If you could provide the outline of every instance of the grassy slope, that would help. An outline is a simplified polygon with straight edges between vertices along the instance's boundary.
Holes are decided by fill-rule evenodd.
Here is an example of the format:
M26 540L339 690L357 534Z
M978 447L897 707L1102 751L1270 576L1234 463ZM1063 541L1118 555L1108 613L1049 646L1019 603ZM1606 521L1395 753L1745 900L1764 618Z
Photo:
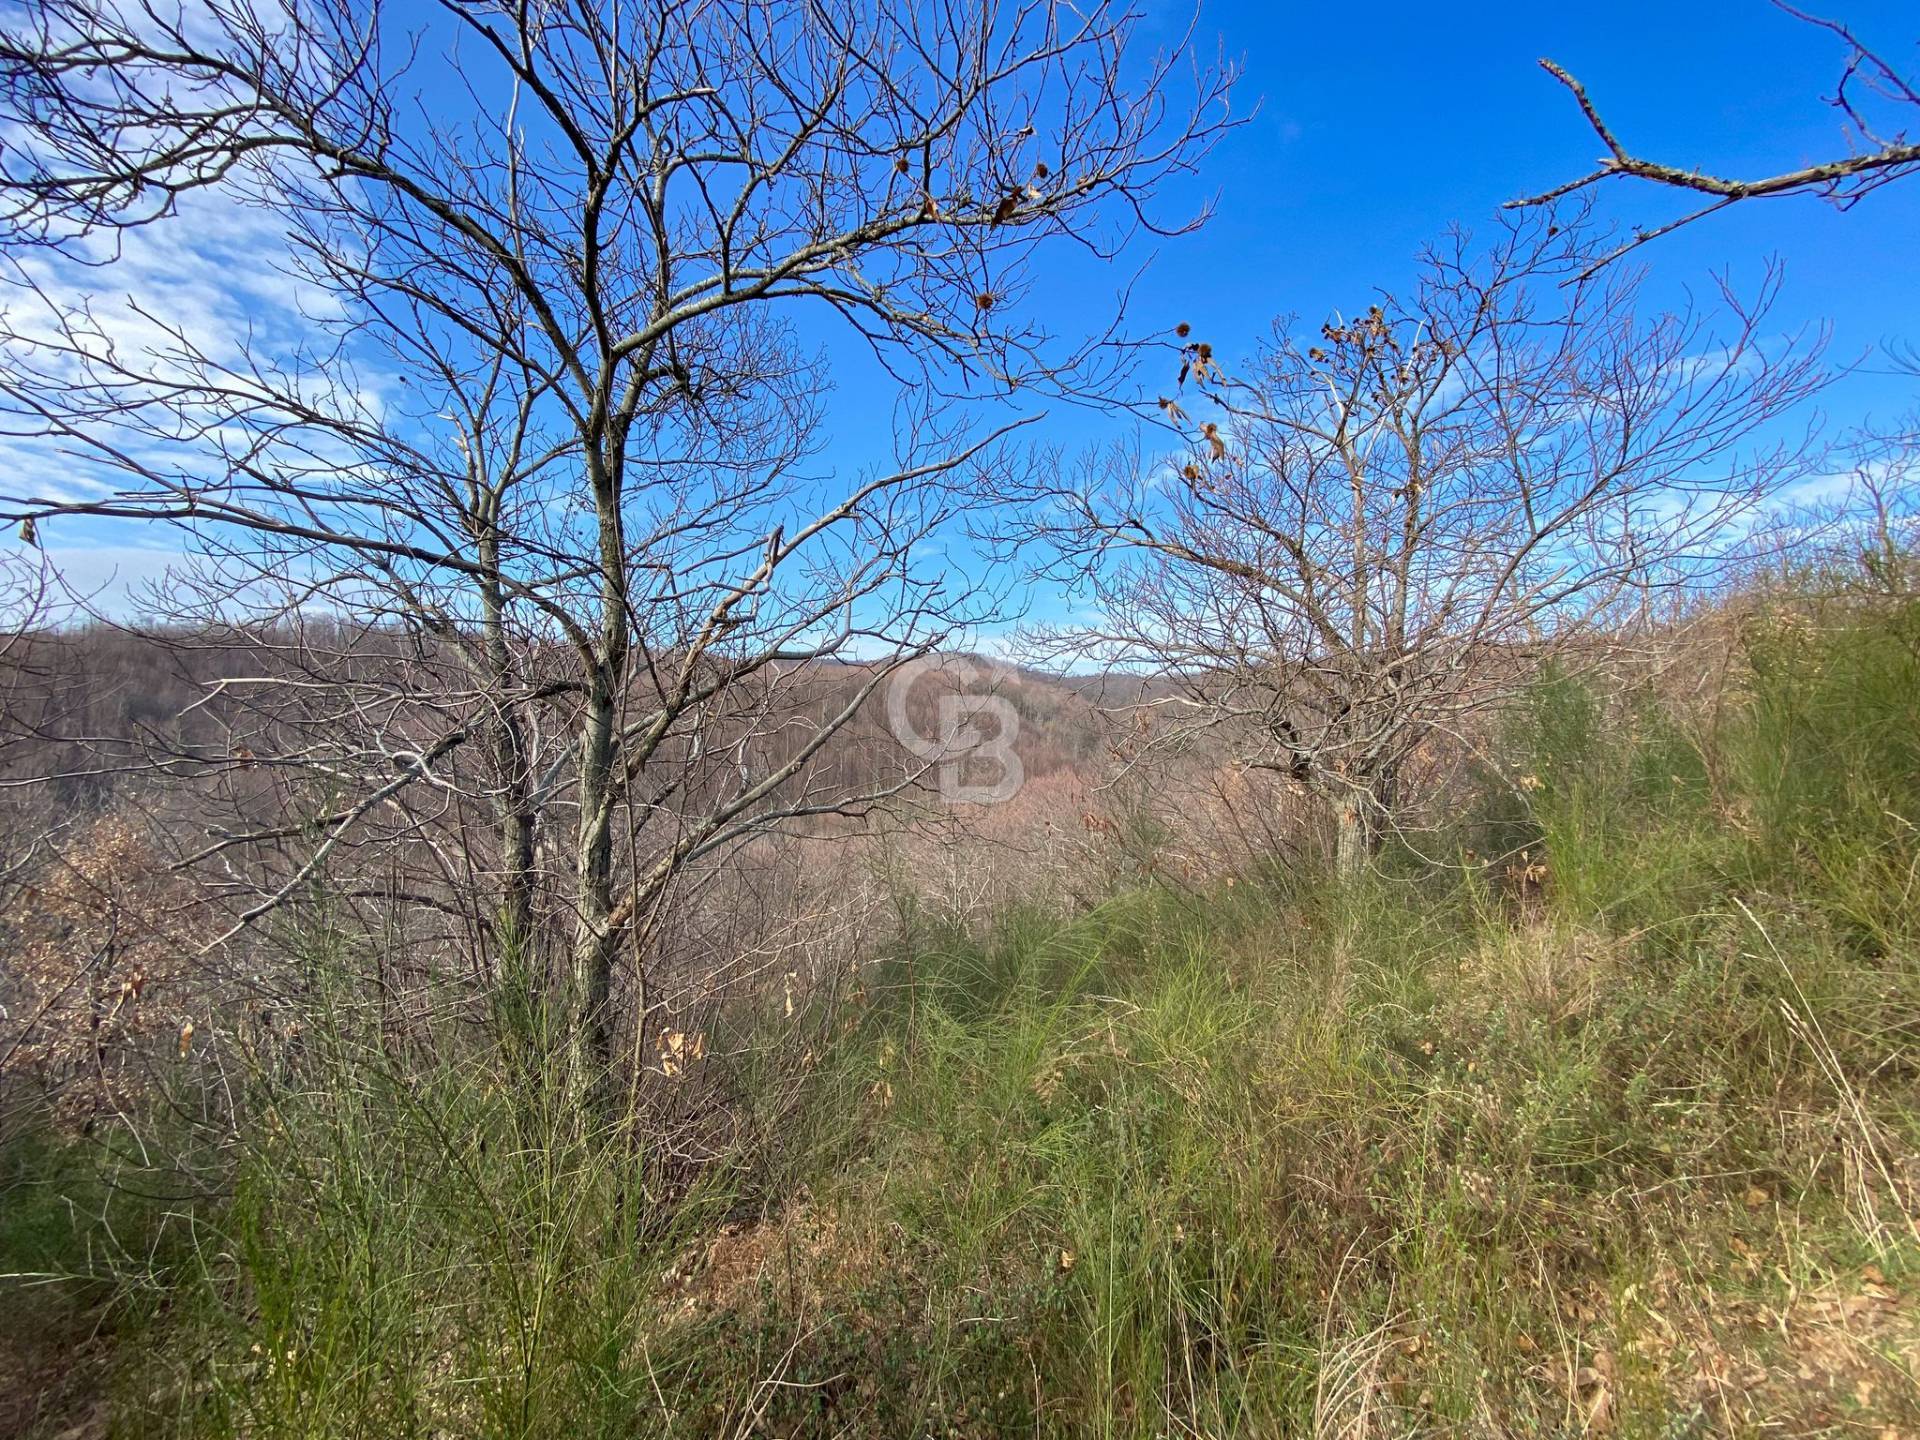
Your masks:
M669 1203L618 1149L578 1135L554 1100L477 1064L396 1067L348 1004L315 1017L308 1083L262 1099L227 1204L198 1211L141 1279L165 1310L129 1347L116 1398L126 1433L286 1435L1056 1435L1920 1434L1920 1252L1913 1227L1920 1176L1920 844L1920 614L1869 627L1774 626L1751 636L1752 694L1692 741L1660 711L1545 684L1507 745L1529 804L1491 797L1458 844L1525 846L1551 868L1545 887L1394 859L1363 888L1268 876L1199 897L1137 891L1069 921L1016 912L988 937L919 932L869 970L851 1007L813 1017L814 1042L771 1046L742 1086L743 1143Z
M1911 1043L1879 1022L1920 999L1912 966L1867 968L1808 934L1776 957L1784 917L1702 914L1684 941L1637 945L1552 915L1514 924L1388 891L1275 904L1265 895L1217 898L1199 912L1168 897L1132 896L1066 928L1019 927L986 946L956 944L919 955L913 1004L888 1003L841 1058L804 1178L810 1204L755 1239L763 1259L756 1291L728 1285L705 1313L722 1351L786 1382L767 1397L770 1432L1171 1434L1579 1432L1593 1425L1650 1435L1695 1423L1714 1429L1913 1424L1916 1314L1900 1301L1915 1251L1899 1198L1911 1196L1916 1091L1882 1067Z

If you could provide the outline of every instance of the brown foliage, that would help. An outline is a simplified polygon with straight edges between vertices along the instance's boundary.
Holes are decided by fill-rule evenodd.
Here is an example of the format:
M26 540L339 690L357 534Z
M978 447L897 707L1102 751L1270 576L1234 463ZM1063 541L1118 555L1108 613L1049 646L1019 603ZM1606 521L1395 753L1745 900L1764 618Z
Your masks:
M125 815L111 812L90 822L53 849L4 922L12 960L1 974L5 1016L0 1028L0 1094L51 1098L56 1113L71 1122L124 1107L157 1065L192 1059L212 1034L210 978L197 953L205 932L205 915L190 884L167 871L143 825Z

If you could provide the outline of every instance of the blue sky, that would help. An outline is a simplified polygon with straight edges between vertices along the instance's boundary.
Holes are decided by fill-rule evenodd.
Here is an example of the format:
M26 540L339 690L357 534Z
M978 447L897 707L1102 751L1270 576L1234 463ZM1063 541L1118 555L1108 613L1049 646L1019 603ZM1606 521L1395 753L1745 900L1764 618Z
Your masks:
M1452 224L1483 227L1505 201L1587 173L1602 149L1567 93L1536 66L1542 56L1558 60L1585 84L1625 143L1648 156L1731 175L1770 174L1847 152L1842 118L1828 103L1845 57L1840 43L1759 0L1613 0L1597 5L1387 3L1362 7L1213 0L1202 21L1246 67L1238 99L1259 113L1220 146L1198 188L1216 196L1215 219L1198 234L1160 246L1154 286L1227 355L1244 350L1279 315L1296 314L1309 323L1364 307L1374 290L1404 284L1417 248ZM1920 341L1920 177L1880 190L1847 214L1806 196L1739 205L1639 250L1631 261L1650 268L1649 300L1668 305L1705 290L1723 269L1749 291L1770 258L1785 266L1786 285L1774 318L1782 331L1830 320L1836 357L1861 358L1888 340ZM1837 14L1890 57L1920 67L1920 8L1910 0L1844 0ZM1621 179L1598 188L1599 216L1620 225L1656 224L1684 214L1684 197ZM1827 406L1838 419L1903 408L1920 396L1914 378L1860 374L1832 393ZM1169 0L1155 0L1158 14L1185 14Z
M1210 0L1199 35L1245 63L1236 108L1259 113L1225 139L1188 193L1167 196L1171 212L1213 196L1216 215L1200 234L1158 243L1139 321L1159 327L1186 319L1229 360L1245 352L1278 314L1297 314L1308 323L1365 306L1375 289L1404 283L1416 248L1451 224L1483 225L1502 201L1584 173L1600 148L1567 94L1536 67L1539 56L1554 57L1584 81L1625 142L1644 153L1725 173L1768 173L1845 151L1841 118L1826 103L1844 58L1839 44L1759 0L1571 5L1380 3L1363 7ZM1741 205L1638 252L1662 301L1705 287L1720 268L1750 285L1771 255L1787 267L1777 328L1831 321L1836 355L1868 362L1826 401L1836 424L1911 406L1920 381L1886 374L1871 352L1887 340L1920 340L1920 178L1886 188L1846 215L1807 198ZM138 258L143 278L180 304L252 317L294 300L268 269L235 267L236 252L271 257L262 217L225 215L154 237ZM172 534L67 521L49 538L68 576L112 605L128 585L160 570L178 540ZM1920 63L1914 0L1855 0L1837 13L1894 59ZM861 440L879 395L850 355L832 412L840 435L827 459L850 468L877 458ZM1676 197L1622 181L1601 188L1601 214L1624 224L1661 222L1677 213ZM1092 322L1109 280L1103 275L1048 297L1053 327L1067 333ZM1183 0L1149 0L1143 43L1175 40L1189 13ZM1082 417L1056 425L1050 438L1069 444L1094 437L1096 424ZM126 275L98 274L103 289L121 288ZM236 235L221 220L253 228Z
M1396 282L1418 244L1450 223L1478 224L1505 200L1585 173L1601 149L1568 95L1536 66L1542 55L1558 60L1585 84L1625 143L1645 154L1726 174L1772 173L1846 152L1840 116L1827 104L1845 58L1838 43L1759 0L1614 0L1592 5L1466 4L1286 5L1220 0L1206 14L1229 50L1246 57L1245 95L1263 97L1261 114L1219 150L1210 178L1220 191L1217 224L1165 254L1171 274L1208 277L1191 291L1194 319L1229 342L1281 311L1318 319L1331 307L1353 308L1371 287ZM1847 215L1807 198L1749 202L1682 231L1639 253L1665 298L1729 265L1737 279L1755 277L1770 254L1787 266L1782 325L1831 317L1841 352L1868 349L1888 337L1920 338L1920 180L1887 187ZM1920 9L1910 0L1835 0L1860 35L1893 57L1920 64ZM1602 187L1602 214L1626 224L1659 222L1681 213L1676 196L1625 180ZM1863 383L1846 404L1896 403L1915 389L1910 381L1895 390Z
M1331 313L1362 311L1377 290L1405 285L1419 247L1452 225L1485 228L1505 201L1587 174L1603 149L1568 94L1537 65L1549 56L1582 80L1623 142L1644 155L1734 176L1771 174L1848 153L1842 118L1828 103L1846 58L1842 44L1761 0L1613 0L1597 5L1387 3L1361 7L1211 0L1201 26L1245 65L1236 108L1258 112L1219 146L1193 194L1214 197L1214 219L1197 234L1159 244L1148 292L1166 299L1156 324L1188 321L1232 363L1287 314L1314 328ZM1920 176L1879 190L1847 214L1808 196L1740 204L1639 250L1626 262L1648 267L1647 305L1709 302L1715 274L1729 273L1739 293L1750 294L1771 261L1784 266L1784 287L1770 320L1782 334L1830 323L1833 359L1861 363L1821 401L1832 431L1920 403L1920 378L1889 372L1882 346L1920 338ZM1920 68L1920 4L1854 0L1835 14L1890 59ZM1598 188L1598 218L1625 228L1663 223L1686 212L1686 196L1618 179ZM1174 0L1154 0L1155 18L1169 37L1190 12ZM1068 619L1061 597L1036 594L1032 619ZM1094 434L1090 423L1067 421L1055 435ZM1145 393L1168 387L1168 376L1146 375Z

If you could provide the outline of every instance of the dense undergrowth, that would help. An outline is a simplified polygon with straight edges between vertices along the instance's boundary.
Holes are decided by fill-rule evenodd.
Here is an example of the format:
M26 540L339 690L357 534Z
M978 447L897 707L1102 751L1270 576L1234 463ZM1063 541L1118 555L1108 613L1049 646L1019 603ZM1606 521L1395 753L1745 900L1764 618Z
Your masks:
M5 1297L11 1315L82 1317L119 1337L104 1383L121 1433L271 1436L956 1435L1903 1434L1920 1432L1920 840L1920 611L1843 608L1757 620L1741 638L1724 697L1702 714L1565 678L1545 680L1512 718L1504 762L1439 859L1394 854L1362 885L1289 871L1242 876L1202 893L1139 888L1067 920L1042 909L1009 913L986 935L915 924L832 1005L744 1021L707 1063L727 1066L733 1143L697 1167L583 1132L564 1092L460 1050L396 1053L349 995L315 1007L299 1062L250 1101L241 1134L207 1156L187 1146L10 1142L0 1269L38 1277Z

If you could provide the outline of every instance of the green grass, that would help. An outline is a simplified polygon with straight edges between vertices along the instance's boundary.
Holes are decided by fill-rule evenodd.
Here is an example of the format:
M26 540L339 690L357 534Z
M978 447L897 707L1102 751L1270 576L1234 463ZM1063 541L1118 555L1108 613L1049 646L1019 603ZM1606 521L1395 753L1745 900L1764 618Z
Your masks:
M402 1065L344 1021L319 1037L302 1086L279 1086L237 1171L233 1200L202 1233L199 1324L183 1328L199 1348L172 1356L182 1376L180 1428L191 1435L293 1436L451 1434L573 1437L628 1434L650 1391L633 1337L644 1330L662 1271L690 1234L710 1225L724 1197L697 1189L665 1199L656 1166L619 1136L585 1127L563 1088L508 1086L481 1055L450 1053Z
M1817 1285L1875 1259L1890 1271L1913 1258L1889 1185L1861 1212L1847 1190L1849 1099L1778 1007L1813 984L1844 1083L1871 1101L1881 1159L1914 1153L1913 1091L1865 1080L1887 1057L1887 1035L1847 1025L1850 965L1821 969L1811 948L1788 974L1755 931L1726 927L1676 960L1553 920L1526 928L1436 927L1422 902L1373 892L1272 914L1199 912L1169 896L1137 895L1052 930L1015 923L999 938L918 955L914 1006L881 1006L820 1081L818 1130L793 1183L833 1216L861 1268L810 1294L809 1308L858 1318L857 1332L914 1335L913 1357L887 1373L883 1405L833 1390L829 1378L858 1367L863 1339L803 1348L767 1416L774 1433L1033 1433L1103 1435L1315 1433L1367 1409L1378 1432L1559 1429L1568 1404L1590 1402L1550 1375L1553 1349L1623 1355L1619 1298L1737 1238ZM1683 1387L1607 1377L1613 1422L1652 1435L1696 1402ZM803 1314L773 1285L748 1312L771 1335L803 1336ZM1911 967L1872 982L1920 1002ZM1782 1125L1783 1101L1802 1109L1811 1127ZM713 1322L729 1334L743 1323L738 1306ZM1790 1244L1773 1229L1780 1213L1794 1217Z
M397 1055L349 995L324 990L299 1056L256 1084L217 1201L121 1212L99 1187L130 1170L125 1152L15 1144L4 1160L17 1202L0 1219L0 1268L93 1276L76 1307L143 1290L159 1307L123 1348L119 1410L126 1433L226 1436L1071 1436L1880 1434L1919 1425L1920 946L1915 945L1920 693L1911 612L1755 627L1745 685L1704 729L1652 703L1550 677L1514 715L1507 767L1537 784L1492 786L1457 846L1546 865L1545 885L1514 889L1500 865L1424 871L1401 861L1355 886L1295 871L1201 896L1135 889L1073 918L1016 909L979 935L920 920L851 990L792 1019L737 1016L731 1043L763 1038L730 1073L740 1145L690 1182L665 1158L584 1126L562 1083L456 1033ZM166 1263L138 1266L142 1235L163 1233Z

